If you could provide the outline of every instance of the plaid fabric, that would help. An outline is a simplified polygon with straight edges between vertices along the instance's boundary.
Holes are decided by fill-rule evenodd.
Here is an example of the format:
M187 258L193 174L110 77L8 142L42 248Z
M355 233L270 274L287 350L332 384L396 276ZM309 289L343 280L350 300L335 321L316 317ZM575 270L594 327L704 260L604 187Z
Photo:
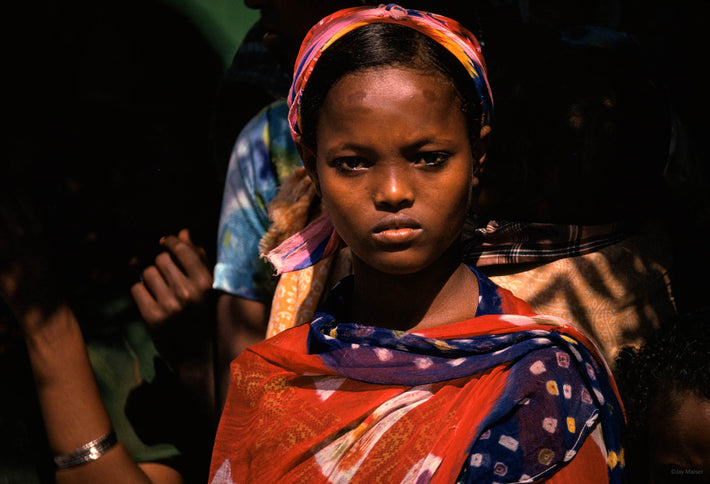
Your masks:
M504 221L491 221L484 227L476 228L472 226L465 227L463 235L464 241L464 262L480 267L491 266L500 264L537 263L551 262L559 259L587 254L619 242L629 235L626 225L620 224L592 225L569 225Z

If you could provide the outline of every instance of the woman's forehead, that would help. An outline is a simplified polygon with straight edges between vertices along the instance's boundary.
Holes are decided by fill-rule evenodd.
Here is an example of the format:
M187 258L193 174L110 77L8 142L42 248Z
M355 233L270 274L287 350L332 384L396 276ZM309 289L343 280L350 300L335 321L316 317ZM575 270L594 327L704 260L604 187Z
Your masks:
M461 109L457 109L457 97L450 83L443 82L441 75L422 74L415 70L390 67L364 71L345 76L331 88L320 113L317 131L318 149L342 145L363 146L374 144L406 146L431 140L450 140L461 137L469 141L466 119Z
M338 102L348 104L359 104L367 100L374 102L389 100L396 98L415 100L420 96L424 96L433 105L438 102L449 103L455 99L455 90L451 81L441 73L427 69L418 69L406 66L379 66L379 67L362 70L351 73L338 80L329 91L326 101L337 97Z

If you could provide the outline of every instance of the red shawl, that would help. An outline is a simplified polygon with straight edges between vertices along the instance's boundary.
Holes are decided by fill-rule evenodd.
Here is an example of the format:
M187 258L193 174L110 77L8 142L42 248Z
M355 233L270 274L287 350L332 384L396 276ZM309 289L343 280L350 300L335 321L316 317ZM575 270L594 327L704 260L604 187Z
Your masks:
M624 416L609 371L593 344L575 328L555 318L531 315L529 306L503 289L495 288L496 308L509 314L484 314L471 320L412 333L405 333L336 322L329 313L319 313L313 323L289 330L246 350L232 365L232 381L215 442L210 475L210 483L253 482L457 482L514 482L554 477L551 482L564 482L572 476L579 482L617 481L624 463L619 438Z

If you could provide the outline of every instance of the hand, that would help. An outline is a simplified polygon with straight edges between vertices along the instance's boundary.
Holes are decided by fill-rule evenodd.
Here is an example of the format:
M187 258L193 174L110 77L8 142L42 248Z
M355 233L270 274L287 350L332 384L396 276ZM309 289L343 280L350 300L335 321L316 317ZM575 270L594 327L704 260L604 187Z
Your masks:
M199 304L204 301L212 286L212 273L207 264L205 250L192 243L188 229L183 229L175 236L171 235L161 239L161 245L167 250L159 254L155 259L155 264L148 267L142 272L142 281L132 285L131 293L143 318L150 327L156 328L168 320L182 315L188 307Z
M50 232L45 228L46 220L41 217L41 212L33 201L21 192L6 190L0 197L0 296L6 303L25 330L33 329L32 321L39 320L38 315L51 313L63 299L62 285L56 283L56 270L53 251L49 243L51 239ZM31 313L35 317L28 318Z

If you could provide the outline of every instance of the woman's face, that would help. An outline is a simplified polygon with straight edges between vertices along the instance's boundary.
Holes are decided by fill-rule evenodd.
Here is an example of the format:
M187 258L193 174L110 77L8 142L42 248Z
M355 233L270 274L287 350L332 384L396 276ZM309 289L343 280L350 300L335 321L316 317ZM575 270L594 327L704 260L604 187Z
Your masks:
M468 210L474 176L474 162L467 123L452 85L444 76L424 73L408 68L382 67L346 75L331 88L319 113L316 138L317 148L315 154L304 148L306 165L316 169L311 174L321 194L327 212L338 232L358 259L376 270L392 274L411 274L430 266L458 239Z

